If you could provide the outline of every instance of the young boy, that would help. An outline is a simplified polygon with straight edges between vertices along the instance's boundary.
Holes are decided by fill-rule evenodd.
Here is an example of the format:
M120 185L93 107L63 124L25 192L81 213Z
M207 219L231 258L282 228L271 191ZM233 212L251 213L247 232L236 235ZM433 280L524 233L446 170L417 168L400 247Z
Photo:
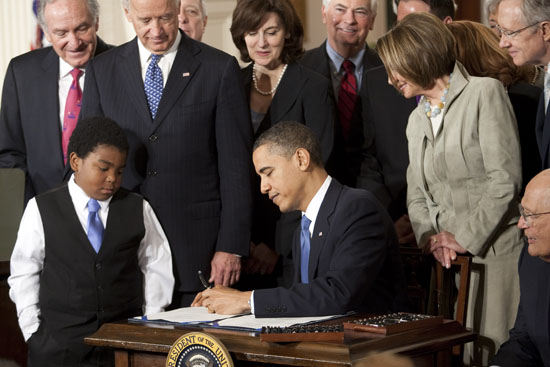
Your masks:
M170 249L165 235L150 205L143 198L120 188L129 145L123 131L114 121L102 117L81 120L74 131L68 146L70 166L74 172L68 183L29 200L21 222L15 247L11 259L10 296L17 307L20 328L29 347L28 366L114 366L113 352L85 345L82 339L95 332L103 323L161 311L171 303L174 282Z

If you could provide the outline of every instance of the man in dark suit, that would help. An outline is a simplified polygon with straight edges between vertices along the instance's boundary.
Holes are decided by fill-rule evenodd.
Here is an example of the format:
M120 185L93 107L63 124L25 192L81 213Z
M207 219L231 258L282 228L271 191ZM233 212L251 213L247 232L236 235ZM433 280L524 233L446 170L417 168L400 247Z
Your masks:
M57 186L66 178L70 168L64 161L62 140L68 142L71 130L66 130L64 124L66 117L66 102L73 79L70 71L76 69L81 71L78 82L81 93L88 61L94 56L110 48L96 36L99 16L99 6L97 0L42 0L38 12L38 19L46 38L53 46L26 53L11 60L5 76L0 111L0 168L20 168L26 173L25 202L36 195ZM68 111L67 115L74 112L71 117L76 122L78 111Z
M281 122L268 130L257 139L254 146L253 161L257 173L261 178L261 189L283 212L302 210L302 224L295 234L293 244L295 264L294 284L289 288L282 287L243 292L223 287L217 287L200 292L192 306L206 306L210 312L229 314L251 311L258 317L294 316L343 314L349 311L384 313L397 309L403 293L403 277L396 237L392 223L385 210L370 192L347 187L332 179L323 167L319 142L309 128L297 122Z
M105 115L117 121L129 137L130 148L123 184L125 188L138 191L152 204L167 235L173 253L177 292L174 298L174 306L188 306L202 286L197 275L198 269L210 274L210 281L228 286L239 279L241 266L240 257L248 254L251 216L251 166L249 161L252 136L249 114L241 81L239 68L235 58L190 38L178 29L179 0L128 0L123 2L126 15L136 31L137 38L90 62L81 116Z
M501 34L500 47L507 48L515 64L519 66L528 64L546 66L545 83L544 93L541 94L537 115L536 128L536 134L538 146L541 157L543 169L550 167L550 111L549 107L550 91L550 8L546 0L534 0L530 1L520 0L501 0L498 9L498 23L497 28Z
M300 62L305 66L311 68L324 76L332 82L333 97L338 108L339 123L336 124L335 141L332 157L327 164L327 170L345 184L355 187L363 160L375 160L368 150L373 146L372 135L369 127L363 125L362 119L366 97L362 88L366 71L371 68L382 64L379 57L366 43L367 34L373 27L376 14L377 0L323 0L322 9L323 20L327 29L327 39L320 47L307 51ZM353 84L350 102L346 89L351 83ZM348 64L351 71L345 71Z
M550 170L545 170L533 178L527 186L522 201L522 213L517 226L523 229L527 242L520 257L519 264L520 289L521 293L519 307L514 327L510 332L510 339L501 346L491 365L506 367L550 367L550 221L550 200Z
M329 172L344 183L351 186L370 190L389 211L396 224L400 242L405 243L413 240L412 228L406 216L406 168L408 164L408 154L405 133L405 127L410 113L415 106L414 100L407 100L401 96L389 85L386 72L378 56L366 43L366 38L374 23L377 6L377 0L343 1L324 0L322 8L323 20L327 27L327 40L318 48L307 51L301 62L325 76L332 81L335 100L339 109L345 108L338 100L342 81L345 75L340 66L347 59L354 63L358 94L351 123L351 131L347 139L342 138L341 121L336 132L336 141L332 156L326 167Z

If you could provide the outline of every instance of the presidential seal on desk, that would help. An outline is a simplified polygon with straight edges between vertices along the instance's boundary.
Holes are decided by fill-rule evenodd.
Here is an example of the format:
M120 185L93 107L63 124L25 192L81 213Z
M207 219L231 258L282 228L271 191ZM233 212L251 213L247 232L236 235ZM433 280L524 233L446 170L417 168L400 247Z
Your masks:
M184 335L177 339L170 349L166 362L166 367L235 367L229 353L223 344L216 338L208 334L200 332L193 332Z

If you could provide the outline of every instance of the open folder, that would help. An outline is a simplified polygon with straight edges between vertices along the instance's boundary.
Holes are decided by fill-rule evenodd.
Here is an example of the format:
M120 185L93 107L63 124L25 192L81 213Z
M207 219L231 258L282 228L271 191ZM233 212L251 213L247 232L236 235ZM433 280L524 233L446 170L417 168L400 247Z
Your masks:
M135 322L165 323L180 325L195 325L205 327L210 327L234 329L253 331L259 331L263 327L286 327L303 324L314 323L340 317L344 315L334 315L318 317L258 318L251 314L223 315L213 313L209 313L205 307L186 307L170 311L132 318L128 321Z

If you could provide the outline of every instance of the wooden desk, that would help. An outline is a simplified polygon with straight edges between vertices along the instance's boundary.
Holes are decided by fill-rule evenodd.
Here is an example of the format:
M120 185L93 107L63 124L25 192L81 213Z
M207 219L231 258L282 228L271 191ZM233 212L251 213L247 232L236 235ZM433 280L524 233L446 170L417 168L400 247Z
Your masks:
M446 320L443 324L433 328L412 331L385 337L351 331L346 331L344 343L324 342L272 343L260 341L258 336L250 333L208 328L202 329L147 324L117 323L104 324L96 333L84 340L88 343L97 346L115 348L116 367L164 367L167 354L172 344L182 335L188 332L202 330L218 338L230 352L236 366L352 366L364 359L367 354L374 351L389 351L409 356L414 360L416 367L429 366L448 366L450 351L453 345L469 342L477 338L476 334L467 330L455 321Z

